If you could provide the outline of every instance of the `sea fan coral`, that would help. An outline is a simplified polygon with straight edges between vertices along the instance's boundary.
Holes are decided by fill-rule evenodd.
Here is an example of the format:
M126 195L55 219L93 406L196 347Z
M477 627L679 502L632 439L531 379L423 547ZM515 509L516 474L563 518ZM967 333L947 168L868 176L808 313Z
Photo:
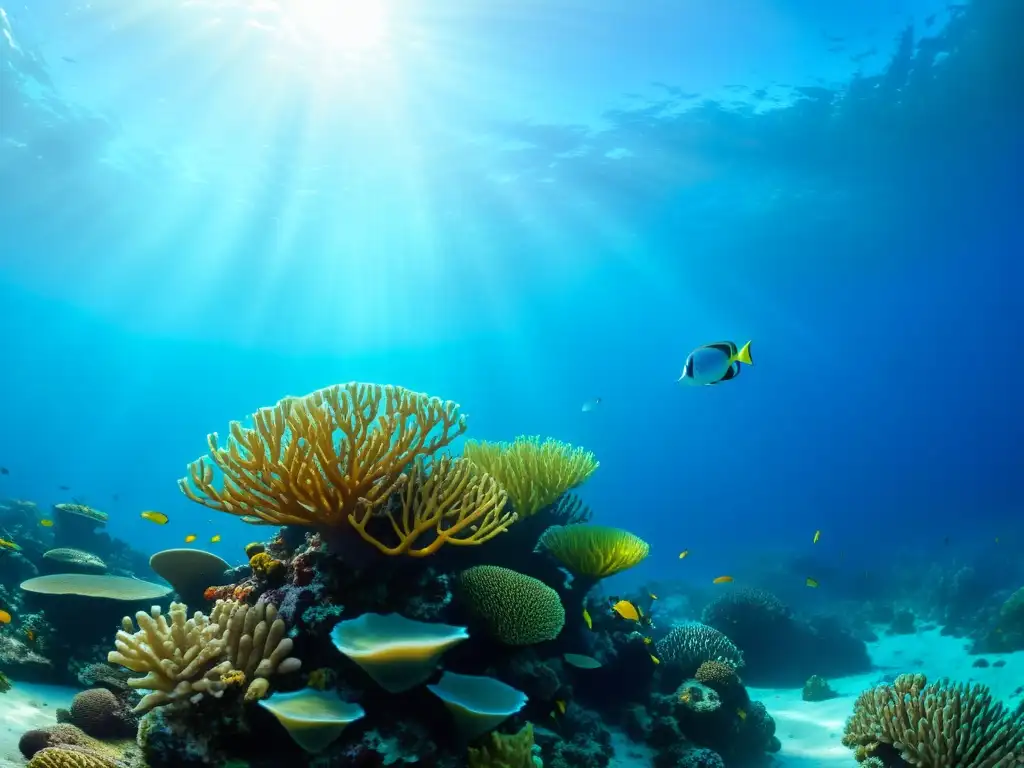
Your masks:
M605 578L633 567L646 558L650 550L649 544L631 533L617 528L588 524L577 524L566 526L552 526L543 533L537 545L539 550L547 550L575 575L596 579Z
M189 475L178 482L184 495L197 503L259 523L338 526L346 524L361 506L377 508L406 481L404 471L417 455L431 455L464 433L466 426L458 405L399 387L352 383L324 388L302 397L288 397L254 414L252 429L232 421L227 446L221 447L216 433L208 435L209 455L189 464ZM214 466L224 475L220 489L215 485Z
M531 516L554 503L566 492L582 484L595 472L599 465L593 453L553 439L542 440L538 437L520 437L511 443L496 443L480 441L466 441L463 455L496 479L501 486L507 490L515 511L522 518Z

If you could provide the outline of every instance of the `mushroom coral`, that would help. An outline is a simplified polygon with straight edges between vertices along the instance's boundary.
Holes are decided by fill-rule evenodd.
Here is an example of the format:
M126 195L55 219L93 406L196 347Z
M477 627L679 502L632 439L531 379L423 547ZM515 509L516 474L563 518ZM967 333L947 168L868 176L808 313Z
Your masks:
M511 443L498 443L479 441L467 441L462 454L498 481L507 491L514 510L520 518L528 517L557 502L563 494L585 482L600 465L593 453L554 439L542 440L538 437L519 437Z
M179 480L179 487L190 500L246 520L280 525L339 526L352 522L380 507L408 480L404 472L417 456L431 455L457 438L467 427L458 405L399 387L351 382L323 388L301 397L288 397L254 414L252 428L232 421L228 442L222 447L215 432L208 436L209 455L189 464L187 477ZM215 483L214 466L224 475L220 487Z

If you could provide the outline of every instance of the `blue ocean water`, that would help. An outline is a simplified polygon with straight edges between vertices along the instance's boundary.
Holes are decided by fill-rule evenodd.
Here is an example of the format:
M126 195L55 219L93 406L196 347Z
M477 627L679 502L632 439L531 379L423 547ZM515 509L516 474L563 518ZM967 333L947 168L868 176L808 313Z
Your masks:
M109 513L109 532L148 554L181 544L188 533L235 564L253 529L188 501L176 488L187 464L206 452L206 435L284 397L351 380L395 384L459 402L469 417L469 437L488 441L542 434L593 450L602 466L580 493L601 523L627 527L653 544L651 557L613 584L702 584L721 574L766 587L803 609L919 585L924 573L971 563L1003 590L1021 583L1022 308L1022 167L1021 6L1016 0L927 0L593 3L565 0L298 3L153 0L146 3L37 1L2 7L0 106L0 464L0 497L33 499L42 507L74 498ZM752 341L754 365L720 386L688 389L675 383L690 350L716 340ZM169 515L162 527L139 517L148 508Z

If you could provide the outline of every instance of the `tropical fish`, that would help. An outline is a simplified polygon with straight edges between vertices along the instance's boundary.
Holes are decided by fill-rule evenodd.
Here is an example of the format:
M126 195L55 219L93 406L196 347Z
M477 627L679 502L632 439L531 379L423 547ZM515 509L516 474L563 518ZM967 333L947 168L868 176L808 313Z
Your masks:
M587 609L584 607L582 614L584 621L588 628L592 630L593 626L592 619Z
M598 397L584 403L581 409L583 413L587 413L596 410L603 400L599 397Z
M54 524L53 520L49 519L41 519L39 522L40 525L47 528L52 527Z
M640 621L641 616L637 608L629 600L620 600L612 606L612 611L625 619L638 622Z
M812 578L808 577L805 581L807 587L816 588L819 586L819 582Z
M747 718L747 714L745 710L741 708L737 708L736 712L742 722L743 721Z
M0 609L0 624L8 624L11 622L12 618L11 614L4 610Z
M21 551L21 547L12 541L3 539L0 539L0 549L8 549L14 551Z
M816 530L814 534L812 543L815 544L820 540L821 532L820 530Z
M185 536L184 541L186 543L191 543L195 542L198 538L196 534L189 534Z
M649 593L649 597L653 600L657 600L659 599L657 595L653 593Z
M685 703L689 702L691 698L691 694L688 690L679 695L679 700Z
M743 347L738 349L735 343L730 341L723 341L700 346L689 354L678 382L689 385L713 385L736 377L740 371L740 364L752 365L749 340Z
M35 643L36 635L33 629L28 628L24 628L24 635L29 643Z
M689 550L687 549L688 550L684 550L679 554L678 559L682 560L686 558L689 554Z
M650 657L653 663L657 665L661 663L659 658L652 654L649 654Z
M730 583L734 581L734 579L732 576L724 575L725 576L720 576L713 579L713 583L716 584Z
M221 541L221 537L220 533L215 535L210 538L210 543L218 543Z
M160 525L164 525L170 520L166 514L152 510L146 510L140 513L141 517L154 523Z
M554 702L556 710L561 714L565 714L567 707L567 703L563 700L559 699Z
M645 645L650 645L652 642L652 638L648 637L643 637L643 641Z

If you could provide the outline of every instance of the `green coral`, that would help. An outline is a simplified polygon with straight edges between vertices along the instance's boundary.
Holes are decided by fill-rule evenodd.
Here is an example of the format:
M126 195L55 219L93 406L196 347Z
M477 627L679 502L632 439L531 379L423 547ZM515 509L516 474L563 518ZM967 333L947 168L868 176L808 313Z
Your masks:
M468 768L534 768L539 764L534 756L534 737L532 723L527 723L517 734L501 734L493 732L489 734L483 744L478 748L468 748Z
M846 724L841 742L855 752L856 759L866 765L889 762L889 758L898 756L911 766L919 768L940 768L945 765L960 768L1009 768L1024 762L1024 712L1011 713L1002 703L994 701L990 690L984 685L955 684L945 679L929 685L924 675L900 675L891 685L881 685L862 693L856 701L853 714Z
M497 566L481 565L466 570L459 577L460 592L471 613L485 624L495 638L508 645L530 645L554 639L559 635L565 623L565 611L557 592L539 580L510 569Z

